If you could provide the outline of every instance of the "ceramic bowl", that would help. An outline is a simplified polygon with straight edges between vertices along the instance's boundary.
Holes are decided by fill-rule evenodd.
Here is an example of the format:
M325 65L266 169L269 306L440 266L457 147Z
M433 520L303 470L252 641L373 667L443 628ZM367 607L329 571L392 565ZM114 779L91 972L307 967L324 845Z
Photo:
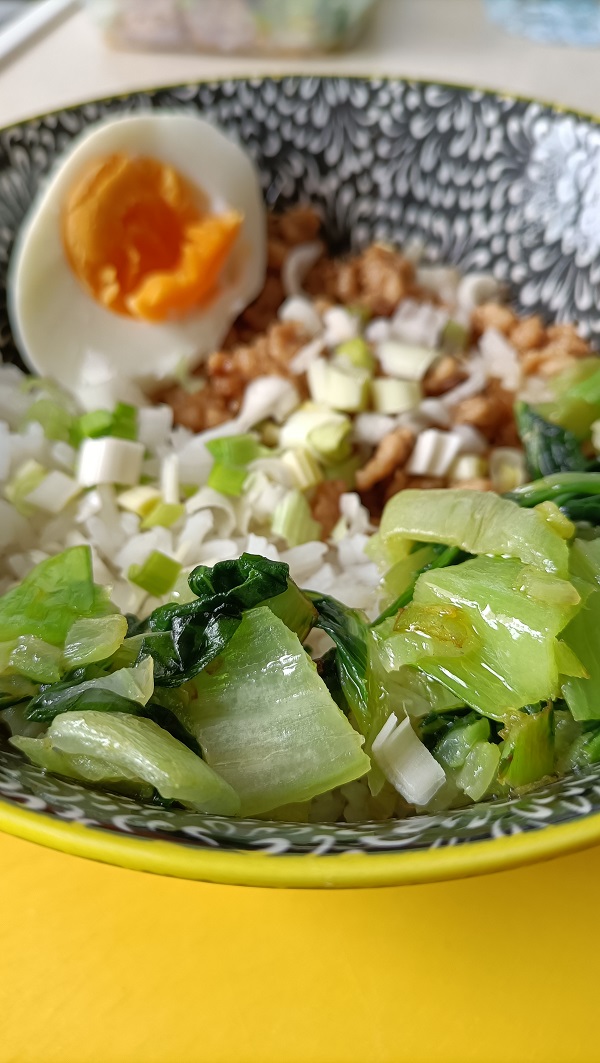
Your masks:
M510 287L516 308L525 313L541 312L548 319L578 321L585 336L600 335L600 125L594 120L537 103L464 88L399 80L287 77L282 79L230 80L142 92L54 113L0 131L0 351L4 359L19 361L6 315L6 270L13 240L31 201L57 155L89 124L106 115L166 108L190 108L213 120L248 147L260 168L267 205L282 208L301 199L316 204L323 213L329 240L334 249L359 248L376 238L400 245L421 240L431 261L456 264L460 269L492 271ZM567 777L517 799L482 803L463 809L383 823L319 825L228 819L159 808L48 776L0 743L0 829L63 850L130 867L204 880L271 886L365 886L434 880L495 870L581 848L600 839L600 766L583 776Z

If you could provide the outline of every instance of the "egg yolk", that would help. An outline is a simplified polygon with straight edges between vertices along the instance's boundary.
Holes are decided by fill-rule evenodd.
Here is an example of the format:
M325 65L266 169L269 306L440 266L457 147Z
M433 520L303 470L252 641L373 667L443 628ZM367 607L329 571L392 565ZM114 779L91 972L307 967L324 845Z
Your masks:
M243 219L242 215L233 210L216 216L207 212L205 197L172 167L152 158L114 154L93 162L72 186L64 204L62 219L63 245L72 270L93 298L111 311L146 321L159 322L182 316L205 303L217 292L221 275L234 247Z

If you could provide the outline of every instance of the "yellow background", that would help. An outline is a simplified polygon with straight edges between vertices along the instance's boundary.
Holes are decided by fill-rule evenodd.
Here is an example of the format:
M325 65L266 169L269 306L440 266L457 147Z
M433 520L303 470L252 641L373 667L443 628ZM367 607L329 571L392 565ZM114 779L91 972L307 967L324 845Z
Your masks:
M123 870L60 854L8 836L0 836L0 1063L437 1063L597 1063L600 1059L598 980L600 848L519 870L445 884L350 891L282 891L208 885Z

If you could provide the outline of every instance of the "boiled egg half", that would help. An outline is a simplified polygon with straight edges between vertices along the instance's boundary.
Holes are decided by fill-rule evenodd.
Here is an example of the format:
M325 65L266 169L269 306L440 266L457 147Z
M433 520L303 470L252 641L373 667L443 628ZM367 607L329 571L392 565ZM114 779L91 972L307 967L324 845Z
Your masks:
M40 374L53 377L92 406L111 399L132 397L132 389L172 376L183 367L191 368L221 343L236 316L257 296L264 283L266 259L266 219L257 171L247 153L207 121L187 112L132 115L102 122L87 130L61 159L31 211L16 244L9 276L9 307L12 329L25 361Z

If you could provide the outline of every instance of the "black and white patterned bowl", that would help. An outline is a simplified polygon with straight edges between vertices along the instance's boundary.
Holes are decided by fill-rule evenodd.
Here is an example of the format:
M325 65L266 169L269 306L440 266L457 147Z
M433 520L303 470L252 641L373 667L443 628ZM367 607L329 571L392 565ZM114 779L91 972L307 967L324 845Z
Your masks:
M81 130L104 115L169 107L197 110L242 141L260 167L267 204L282 207L303 198L321 207L333 247L360 247L375 238L399 244L415 238L425 242L430 259L472 270L491 270L510 285L516 308L552 319L578 321L585 336L600 337L600 125L596 121L541 104L468 89L398 80L291 77L281 79L234 80L158 90L87 104L0 130L0 351L5 359L19 361L6 314L6 272L13 240L35 192L57 156ZM579 848L600 840L600 769L553 783L523 798L379 824L329 826L240 821L156 808L48 776L0 744L0 829L64 850L123 865L192 878L260 885L351 886L423 881L489 871Z

